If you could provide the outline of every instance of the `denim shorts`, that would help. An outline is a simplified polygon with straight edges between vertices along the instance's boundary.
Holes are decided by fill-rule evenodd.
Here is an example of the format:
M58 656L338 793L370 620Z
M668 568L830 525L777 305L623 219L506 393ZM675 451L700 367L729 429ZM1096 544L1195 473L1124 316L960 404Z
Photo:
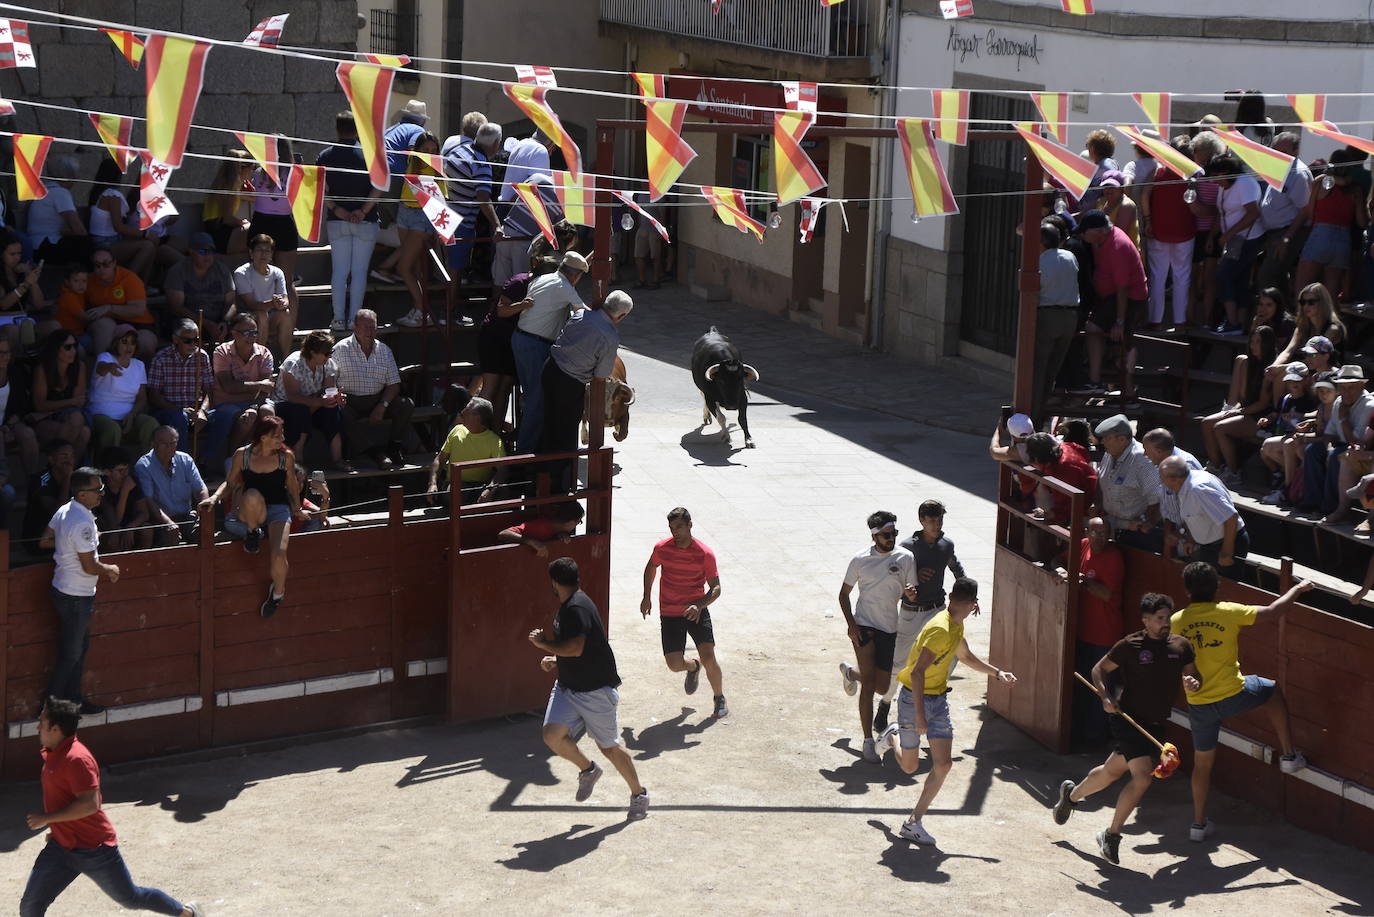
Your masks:
M937 695L923 694L927 727L926 734L928 739L953 739L953 732L946 693ZM919 749L920 741L917 725L915 705L915 694L907 687L903 686L898 696L898 721L900 742L903 749Z
M1349 229L1335 224L1317 223L1311 230L1301 253L1301 259L1316 262L1332 268L1349 268L1352 243Z
M289 526L292 520L291 508L285 504L268 504L267 509L267 517L264 527L270 526L274 522L282 522ZM224 531L232 538L239 540L245 539L248 532L247 526L232 512L226 515L224 526Z
M570 691L556 682L551 691L544 718L544 726L556 723L567 726L571 735L580 735L582 726L601 749L611 748L619 743L618 710L619 693L615 688L607 687L585 692Z
M399 227L403 229L433 233L434 229L430 221L421 208L402 205L397 208L397 217L396 222Z
M1213 750L1218 743L1221 725L1224 720L1260 707L1270 699L1275 689L1275 681L1256 675L1246 675L1242 690L1231 696L1210 704L1189 705L1189 718L1195 751L1207 752Z

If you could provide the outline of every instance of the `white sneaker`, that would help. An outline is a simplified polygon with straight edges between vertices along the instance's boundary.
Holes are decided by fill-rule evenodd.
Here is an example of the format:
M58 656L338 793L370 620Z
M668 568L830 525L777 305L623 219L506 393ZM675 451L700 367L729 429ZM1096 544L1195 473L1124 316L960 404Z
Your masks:
M1283 500L1285 495L1283 489L1279 488L1271 491L1262 498L1260 502L1265 505L1279 505Z
M329 329L332 333L340 333L347 330L347 325L341 320L336 319L331 321Z
M1200 825L1194 824L1190 826L1189 833L1189 840L1198 844L1214 834L1214 825L1209 818L1204 825Z
M878 745L880 749L880 755L884 751L890 748L895 756L900 755L900 739L899 735L900 731L898 724L894 722L888 725L881 735L878 741Z
M862 756L865 761L872 763L881 763L881 758L876 747L875 741L872 737L864 738Z
M1280 767L1282 772L1286 774L1292 774L1307 767L1307 762L1304 756L1300 752L1296 752L1291 756L1282 756L1280 759Z
M918 819L914 822L904 822L901 826L898 836L920 845L934 845L937 840L923 827L922 820Z
M396 323L405 327L420 327L422 320L420 312L416 309L412 309L410 312L398 319Z
M842 686L845 693L850 696L854 696L857 692L859 684L852 667L847 662L840 662L839 667L842 678Z
M1228 489L1235 490L1239 488L1242 482L1240 474L1234 471L1227 470L1218 475L1219 479Z

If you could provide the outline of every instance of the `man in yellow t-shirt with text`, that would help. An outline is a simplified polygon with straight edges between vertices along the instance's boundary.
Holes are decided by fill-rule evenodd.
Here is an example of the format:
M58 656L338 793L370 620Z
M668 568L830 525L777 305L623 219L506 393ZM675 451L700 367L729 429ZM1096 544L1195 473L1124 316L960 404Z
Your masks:
M1296 601L1299 596L1313 588L1311 581L1303 580L1266 607L1215 601L1220 579L1215 567L1203 561L1187 564L1182 577L1191 603L1171 616L1170 629L1191 643L1202 684L1199 691L1188 693L1190 725L1195 753L1191 779L1195 818L1190 830L1190 841L1201 842L1214 831L1206 813L1211 773L1223 721L1256 708L1265 710L1276 733L1282 750L1281 771L1289 775L1305 767L1307 761L1294 749L1285 701L1280 687L1272 680L1256 675L1242 675L1238 658L1238 639L1241 628L1282 616Z

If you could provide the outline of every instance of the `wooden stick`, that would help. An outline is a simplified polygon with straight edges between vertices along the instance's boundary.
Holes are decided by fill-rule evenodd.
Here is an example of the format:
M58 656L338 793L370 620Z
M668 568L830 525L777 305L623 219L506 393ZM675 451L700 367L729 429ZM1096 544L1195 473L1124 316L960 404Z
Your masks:
M1162 743L1137 723L1123 710L1118 706L1117 715L1121 716L1127 722L1138 730L1143 735L1153 743L1161 752L1164 752L1164 744ZM1096 686L1078 672L1074 672L1075 677L1092 691L1095 695L1102 697Z
M202 382L197 359L197 365L195 369L195 409L199 411L203 396L201 388ZM204 312L203 308L198 311L198 318L197 323L199 343L196 349L204 349ZM191 431L192 440L191 445L191 455L198 460L198 449L200 428L193 425Z

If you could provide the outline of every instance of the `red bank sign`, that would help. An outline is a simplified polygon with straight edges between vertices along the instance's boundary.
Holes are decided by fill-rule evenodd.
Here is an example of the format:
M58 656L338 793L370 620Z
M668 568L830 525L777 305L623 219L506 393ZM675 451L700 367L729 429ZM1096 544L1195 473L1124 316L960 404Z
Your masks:
M696 103L688 107L688 114L718 122L771 126L772 112L752 110L750 106L774 109L786 108L782 86L775 83L752 83L718 79L703 79L701 75L680 71L671 71L666 81L668 97ZM819 125L844 126L843 117L825 116L825 112L845 112L847 107L844 98L822 95L818 99Z

